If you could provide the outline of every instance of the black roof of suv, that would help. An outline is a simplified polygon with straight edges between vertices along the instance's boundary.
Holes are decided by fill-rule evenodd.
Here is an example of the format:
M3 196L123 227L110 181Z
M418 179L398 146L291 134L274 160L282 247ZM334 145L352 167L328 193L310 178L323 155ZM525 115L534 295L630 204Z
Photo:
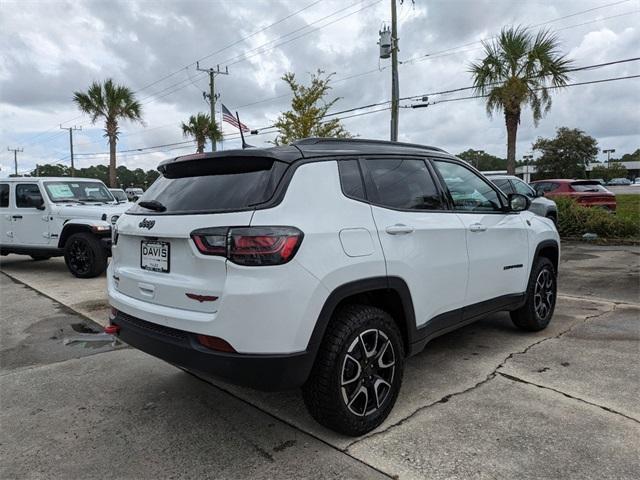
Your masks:
M167 165L182 162L212 158L229 157L258 157L292 163L297 160L338 154L345 155L372 154L419 154L427 151L439 153L448 153L440 148L416 144L357 138L353 139L325 138L306 138L297 141L287 146L277 146L269 148L253 148L245 150L230 150L186 155L166 160L160 163L158 170L164 173Z

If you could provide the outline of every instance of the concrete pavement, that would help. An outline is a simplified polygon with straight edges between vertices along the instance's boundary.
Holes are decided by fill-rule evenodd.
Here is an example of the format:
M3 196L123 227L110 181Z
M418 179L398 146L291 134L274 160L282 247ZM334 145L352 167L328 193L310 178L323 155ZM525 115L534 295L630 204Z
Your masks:
M561 295L553 321L547 330L528 335L513 328L507 314L498 314L431 342L423 353L408 360L402 391L391 417L377 430L360 439L342 437L317 425L306 413L299 392L261 393L207 379L208 384L149 356L128 348L103 345L94 351L81 345L63 348L61 336L76 332L72 325L97 326L26 287L0 276L2 311L0 354L0 438L1 478L247 478L375 478L379 476L409 478L636 478L640 467L640 380L637 367L640 351L640 307L638 303L638 247L606 247L566 245L561 270ZM1 268L13 276L42 278L16 261ZM20 299L6 308L7 299ZM56 288L63 294L64 279Z

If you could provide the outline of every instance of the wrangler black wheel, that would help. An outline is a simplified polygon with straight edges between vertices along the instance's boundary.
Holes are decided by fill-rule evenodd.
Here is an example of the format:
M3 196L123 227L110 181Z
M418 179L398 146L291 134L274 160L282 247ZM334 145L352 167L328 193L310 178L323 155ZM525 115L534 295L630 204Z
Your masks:
M70 272L75 276L79 278L90 278L98 276L105 271L107 264L107 256L104 248L99 239L89 233L75 233L70 236L65 245L65 250L64 254L65 262Z
M402 380L404 357L402 338L397 326L389 314L380 309L365 305L349 305L337 311L328 327L310 377L303 389L305 403L311 414L322 425L344 434L355 436L364 434L376 428L388 415L396 401Z

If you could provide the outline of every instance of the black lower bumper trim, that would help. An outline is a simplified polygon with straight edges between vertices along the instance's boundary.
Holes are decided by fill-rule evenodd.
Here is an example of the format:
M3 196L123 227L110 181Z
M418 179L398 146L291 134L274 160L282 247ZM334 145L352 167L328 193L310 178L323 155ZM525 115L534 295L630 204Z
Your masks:
M307 379L313 364L312 355L306 352L282 355L262 354L239 354L213 351L199 344L196 340L195 334L145 321L128 315L119 311L111 323L119 326L118 338L129 345L168 362L198 374L209 375L234 384L267 391L285 390L300 387Z

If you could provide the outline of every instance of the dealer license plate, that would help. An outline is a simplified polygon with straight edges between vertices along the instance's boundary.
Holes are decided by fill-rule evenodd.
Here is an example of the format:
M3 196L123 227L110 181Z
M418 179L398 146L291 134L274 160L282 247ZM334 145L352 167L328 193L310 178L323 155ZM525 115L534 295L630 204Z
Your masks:
M141 268L147 270L166 273L169 272L170 260L170 242L152 241L143 240L141 243Z

